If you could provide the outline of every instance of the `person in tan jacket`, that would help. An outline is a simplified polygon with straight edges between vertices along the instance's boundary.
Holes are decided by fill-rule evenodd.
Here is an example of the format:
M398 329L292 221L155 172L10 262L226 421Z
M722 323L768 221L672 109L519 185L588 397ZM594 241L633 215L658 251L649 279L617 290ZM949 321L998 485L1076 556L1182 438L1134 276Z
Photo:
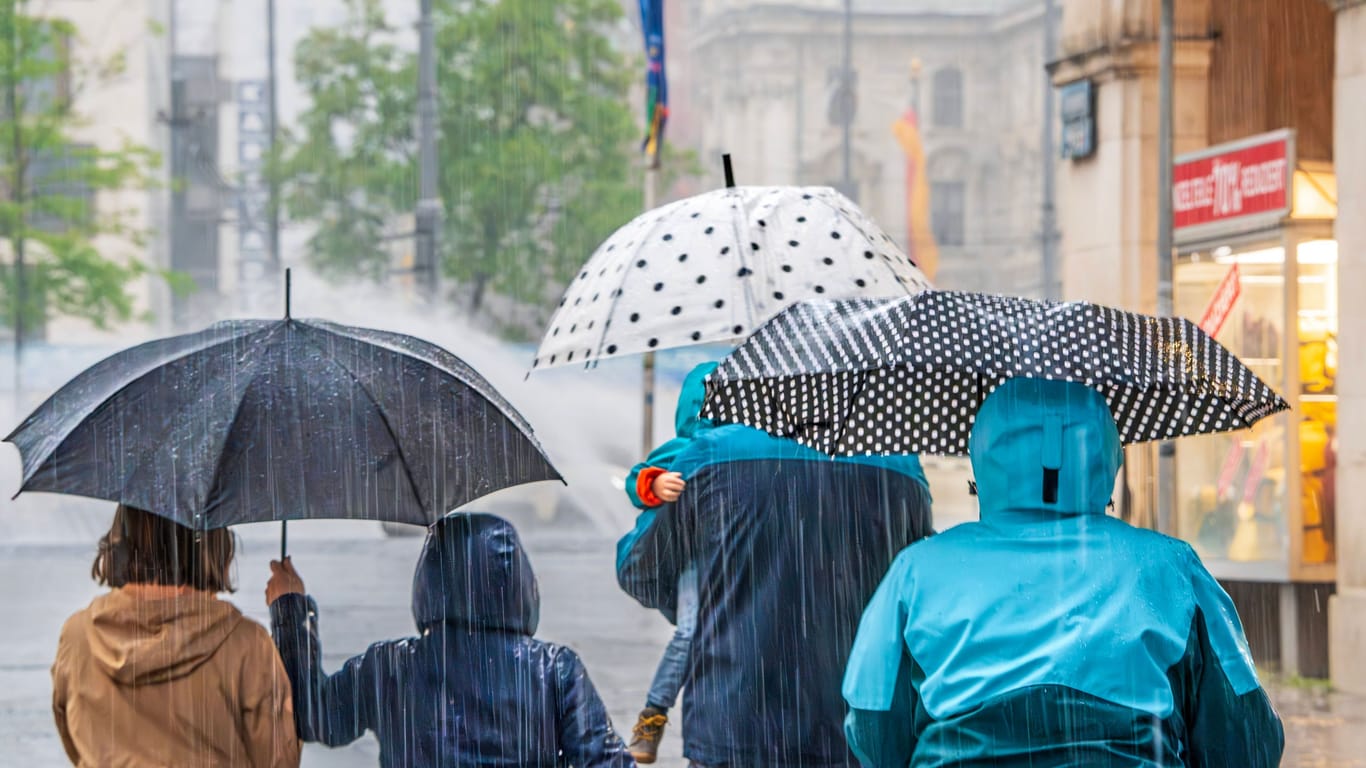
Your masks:
M289 682L269 632L216 594L233 590L229 573L235 545L227 530L198 532L138 509L120 505L110 531L100 540L92 578L112 589L69 618L62 630L52 671L54 716L66 753L76 766L168 766L276 768L298 766L300 757Z

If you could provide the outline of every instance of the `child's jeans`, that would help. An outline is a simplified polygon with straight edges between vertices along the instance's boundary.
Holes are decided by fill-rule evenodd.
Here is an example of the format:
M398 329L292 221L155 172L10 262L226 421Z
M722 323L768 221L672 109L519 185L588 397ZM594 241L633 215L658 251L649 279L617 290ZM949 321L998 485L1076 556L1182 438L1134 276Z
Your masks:
M648 706L664 709L674 706L681 688L689 659L692 640L697 621L698 599L697 571L695 567L689 566L680 574L677 593L676 629L673 637L667 645L658 667L646 700Z

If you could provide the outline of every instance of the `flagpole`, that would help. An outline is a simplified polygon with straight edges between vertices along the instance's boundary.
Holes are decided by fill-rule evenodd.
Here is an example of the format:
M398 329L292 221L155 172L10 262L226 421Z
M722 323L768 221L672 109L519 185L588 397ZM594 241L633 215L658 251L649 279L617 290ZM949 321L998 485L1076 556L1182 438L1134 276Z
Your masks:
M648 455L654 447L654 436L655 355L653 351L647 351L642 359L642 455ZM656 206L658 168L657 162L648 162L644 173L643 208L647 212Z
M643 177L643 208L645 212L655 209L659 172L662 160L664 122L667 117L667 83L664 72L665 56L664 28L664 0L640 0L641 27L647 62L646 101L646 138L643 146L646 162ZM655 354L647 350L642 361L642 454L648 455L654 446Z

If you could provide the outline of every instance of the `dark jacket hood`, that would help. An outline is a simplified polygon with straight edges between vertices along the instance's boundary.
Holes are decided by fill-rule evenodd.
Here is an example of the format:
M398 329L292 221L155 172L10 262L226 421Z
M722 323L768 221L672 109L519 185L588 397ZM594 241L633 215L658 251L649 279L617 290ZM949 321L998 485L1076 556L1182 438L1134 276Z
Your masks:
M699 432L715 426L710 420L701 418L700 413L705 400L705 380L719 365L715 362L707 362L694 367L686 376L681 387L676 409L675 425L676 436L682 438L693 438Z
M1113 417L1102 395L1081 383L1021 378L1008 380L985 399L977 415L970 438L969 449L982 519L1002 511L1036 511L1060 514L1104 514L1112 495L1116 475L1122 463L1121 443Z
M532 568L514 527L502 518L482 513L457 513L442 519L432 526L417 565L413 589L413 614L419 630L424 631L436 624L447 623L478 630L506 631L530 636L535 633L539 618L539 590Z

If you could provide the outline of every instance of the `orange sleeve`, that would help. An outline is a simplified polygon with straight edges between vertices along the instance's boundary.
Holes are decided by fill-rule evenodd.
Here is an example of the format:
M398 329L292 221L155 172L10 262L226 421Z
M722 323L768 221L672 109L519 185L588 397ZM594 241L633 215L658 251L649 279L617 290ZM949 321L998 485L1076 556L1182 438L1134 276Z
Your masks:
M654 492L652 487L654 480L668 471L662 468L650 466L643 469L637 474L636 492L642 503L649 507L661 506L664 502Z

